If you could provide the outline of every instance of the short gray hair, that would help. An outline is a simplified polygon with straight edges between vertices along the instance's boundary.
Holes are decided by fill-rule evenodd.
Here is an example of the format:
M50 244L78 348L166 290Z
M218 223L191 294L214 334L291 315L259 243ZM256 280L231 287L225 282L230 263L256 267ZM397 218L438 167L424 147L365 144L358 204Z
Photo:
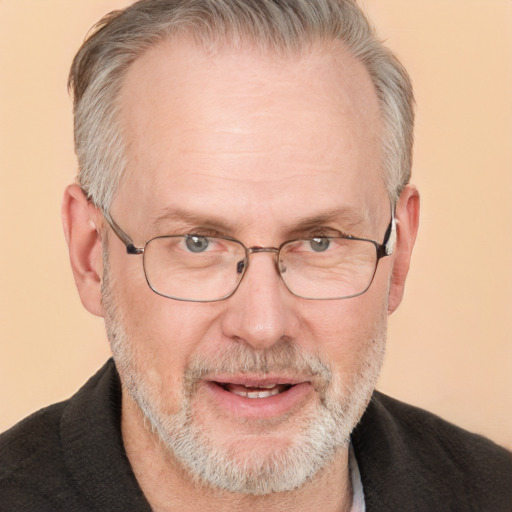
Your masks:
M410 78L396 57L378 39L372 26L354 0L140 0L125 9L108 14L97 23L75 57L69 76L69 87L74 97L74 112L75 148L79 165L78 182L93 203L107 212L123 177L126 166L124 140L118 124L118 98L126 74L131 64L148 50L166 38L187 34L206 47L222 44L236 46L248 41L258 44L266 50L292 54L318 43L340 43L353 57L364 65L370 76L377 94L384 126L382 145L383 170L390 199L394 203L411 177L414 113L414 100Z

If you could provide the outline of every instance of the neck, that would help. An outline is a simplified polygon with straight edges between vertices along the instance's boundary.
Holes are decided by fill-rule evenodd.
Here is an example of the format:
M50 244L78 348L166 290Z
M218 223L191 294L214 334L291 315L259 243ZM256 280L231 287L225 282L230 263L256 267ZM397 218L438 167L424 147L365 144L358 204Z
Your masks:
M310 512L318 511L327 512L347 512L351 509L352 499L349 465L348 446L340 449L329 464L299 488L290 491L259 496L229 492L219 489L215 489L194 479L168 451L162 444L155 433L148 428L140 410L130 397L124 391L121 426L125 449L136 478L153 511L158 512L190 511L213 512L279 511Z

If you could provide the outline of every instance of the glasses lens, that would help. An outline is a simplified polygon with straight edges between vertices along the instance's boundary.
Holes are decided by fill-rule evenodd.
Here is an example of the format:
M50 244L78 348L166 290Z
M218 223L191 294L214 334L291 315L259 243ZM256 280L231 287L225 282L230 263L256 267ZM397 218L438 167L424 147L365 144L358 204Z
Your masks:
M289 242L282 247L279 264L282 278L291 292L303 298L320 299L348 298L361 294L367 290L371 283L374 275L377 263L376 245L369 241L339 238L315 238L308 240L301 240Z
M188 235L159 237L149 241L144 250L144 269L148 283L155 292L163 296L180 300L199 301L212 301L221 300L231 295L239 284L247 265L245 247L239 242L228 239ZM280 252L279 267L282 279L291 292L300 297L312 299L331 299L352 297L366 292L372 281L377 263L376 247L373 242L361 240L322 237L313 239L292 241L283 245Z
M240 243L232 240L192 235L185 236L168 236L155 238L146 245L144 252L144 268L147 280L151 288L158 294L175 299L195 301L209 301L220 300L230 295L237 287L243 274L237 271L239 262L244 261L246 257L244 246Z

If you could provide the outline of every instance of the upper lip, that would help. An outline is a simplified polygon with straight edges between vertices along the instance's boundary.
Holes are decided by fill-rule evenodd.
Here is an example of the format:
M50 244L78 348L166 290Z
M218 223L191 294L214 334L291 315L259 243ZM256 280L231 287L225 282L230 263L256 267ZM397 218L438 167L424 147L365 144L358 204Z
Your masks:
M218 383L225 384L243 385L242 386L257 388L261 386L267 386L271 384L282 385L294 385L307 382L311 382L311 377L286 376L284 375L267 375L263 376L259 375L212 375L205 378L205 380Z

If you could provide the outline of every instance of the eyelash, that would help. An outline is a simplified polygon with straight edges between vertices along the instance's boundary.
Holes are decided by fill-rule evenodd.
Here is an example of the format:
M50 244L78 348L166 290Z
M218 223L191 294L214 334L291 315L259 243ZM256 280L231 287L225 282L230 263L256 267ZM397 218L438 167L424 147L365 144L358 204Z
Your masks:
M307 239L335 237L352 237L349 233L341 231L340 230L328 227L317 227L303 233L300 233L292 238ZM216 238L234 238L224 233L206 228L194 228L189 230L185 230L179 234L183 234L191 236L196 236Z
M338 237L343 236L347 237L351 236L349 234L336 229L323 227L310 231L303 237L307 239L317 238Z
M226 234L211 229L201 228L196 228L187 231L183 234L191 236L196 236L212 238L230 238L225 235Z

